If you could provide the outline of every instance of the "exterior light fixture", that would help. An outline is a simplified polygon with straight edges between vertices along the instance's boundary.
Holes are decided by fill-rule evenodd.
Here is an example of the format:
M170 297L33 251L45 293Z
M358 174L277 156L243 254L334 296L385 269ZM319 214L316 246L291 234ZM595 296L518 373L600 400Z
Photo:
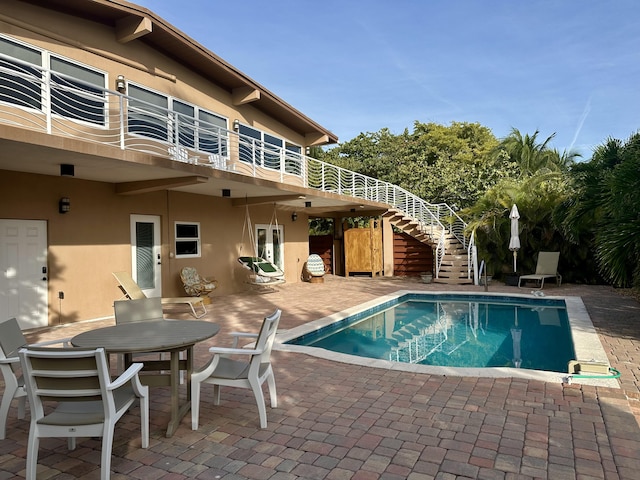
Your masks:
M59 201L59 213L61 214L65 214L69 212L70 210L70 199L67 197L61 197Z
M123 94L126 93L126 88L125 77L122 75L118 75L116 79L116 89L119 93Z
M297 219L297 212L293 212L291 216L292 221L295 222Z
M230 197L231 195L230 189L222 189L222 197Z
M233 127L234 131L238 132L240 127L240 121L237 119L236 118L233 122Z
M305 204L305 208L311 208L312 203L310 202L312 201L306 201Z
M74 171L74 165L70 164L61 164L60 167L60 175L63 176L73 177L75 172Z

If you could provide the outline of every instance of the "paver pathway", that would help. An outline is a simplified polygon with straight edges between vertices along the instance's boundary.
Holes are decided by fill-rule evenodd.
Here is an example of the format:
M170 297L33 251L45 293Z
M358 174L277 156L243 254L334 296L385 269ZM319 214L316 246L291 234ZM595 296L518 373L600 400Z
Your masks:
M632 413L639 394L640 304L608 287L578 287L544 288L548 294L581 295L613 365L622 372L621 390L506 378L498 379L416 374L351 365L279 350L273 353L279 400L278 408L268 407L268 429L260 430L254 400L249 391L223 389L221 407L211 404L209 387L204 386L199 431L192 431L187 417L170 440L162 432L168 413L168 389L152 388L150 449L140 449L138 415L128 415L118 424L114 446L113 479L176 479L189 478L233 480L346 479L358 480L379 479L567 479L640 479L640 429ZM280 328L287 329L399 289L440 290L444 287L400 280L328 277L324 284L288 284L268 294L247 293L215 298L206 318L220 323L224 331L257 329L263 316L278 306L284 310ZM77 478L99 478L99 440L88 439L69 453L63 440L53 439L41 442L38 477L54 480ZM10 413L8 439L0 441L0 480L23 477L29 422L17 419L15 404ZM90 328L111 324L111 320L50 329L30 335L31 341L68 336ZM205 363L208 344L228 345L230 339L222 333L208 343L197 345L197 364ZM491 284L489 291L518 292L518 288ZM483 291L482 287L459 287L455 290ZM188 314L175 310L170 316L188 318Z

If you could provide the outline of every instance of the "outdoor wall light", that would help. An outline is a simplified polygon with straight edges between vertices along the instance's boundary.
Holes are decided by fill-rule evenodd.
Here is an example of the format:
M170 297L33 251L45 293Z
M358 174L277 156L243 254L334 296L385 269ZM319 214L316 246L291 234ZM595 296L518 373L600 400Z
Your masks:
M311 208L312 203L310 202L312 201L306 201L305 204L305 208Z
M231 192L230 189L222 189L222 197L229 197L231 196Z
M63 176L73 177L75 172L74 165L70 164L61 164L60 167L60 175Z
M292 221L295 222L297 219L297 212L293 212L291 216Z
M67 197L61 197L59 201L59 213L61 214L65 214L69 212L70 210L70 199Z
M233 127L234 131L238 132L240 127L240 121L237 119L236 118L233 122Z
M126 88L125 77L122 75L118 75L116 79L116 89L118 92L123 94L126 93Z

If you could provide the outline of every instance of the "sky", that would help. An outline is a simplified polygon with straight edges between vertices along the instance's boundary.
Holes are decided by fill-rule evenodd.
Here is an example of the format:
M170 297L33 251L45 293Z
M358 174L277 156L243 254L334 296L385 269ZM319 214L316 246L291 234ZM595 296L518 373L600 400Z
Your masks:
M640 2L636 0L285 0L244 0L237 2L217 0L134 0L174 26L295 108L338 136L341 142L386 128L396 135L413 128L415 122L449 125L453 122L481 123L501 139L516 127L523 135L537 132L540 143L555 133L550 145L561 152L574 150L588 161L594 149L611 137L625 141L640 129Z

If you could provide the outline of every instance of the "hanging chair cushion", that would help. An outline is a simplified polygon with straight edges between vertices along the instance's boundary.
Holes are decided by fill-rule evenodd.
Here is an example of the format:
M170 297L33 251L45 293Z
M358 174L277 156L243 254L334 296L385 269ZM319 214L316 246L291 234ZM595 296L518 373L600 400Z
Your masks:
M325 267L324 263L322 259L319 255L315 254L311 254L308 258L306 265L306 269L311 276L323 276L325 273Z

